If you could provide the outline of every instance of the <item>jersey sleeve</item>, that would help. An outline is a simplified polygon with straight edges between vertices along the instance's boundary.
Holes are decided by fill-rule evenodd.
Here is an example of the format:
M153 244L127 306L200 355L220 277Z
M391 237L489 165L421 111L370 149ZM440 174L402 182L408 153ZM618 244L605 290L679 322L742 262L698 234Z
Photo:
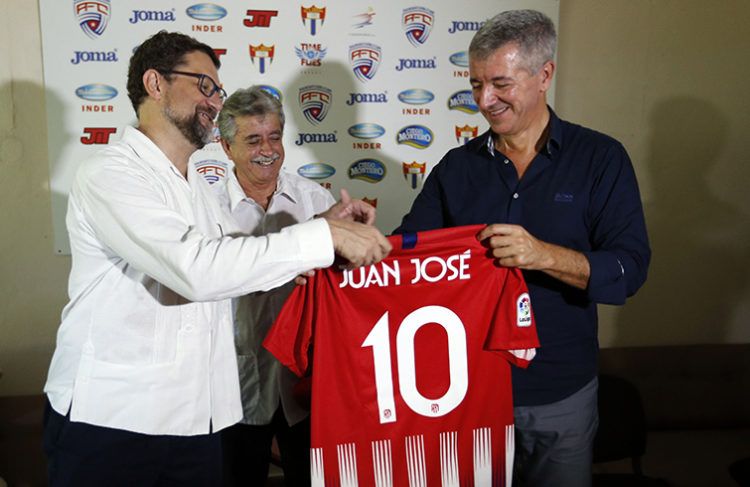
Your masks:
M309 277L307 285L297 286L287 300L263 342L263 346L270 352L285 366L300 377L304 375L308 367L309 361L308 350L312 341L313 325L315 309L313 295L317 276Z
M500 284L502 289L498 289L499 296L485 346L486 349L497 351L513 364L523 368L527 367L535 355L536 349L539 345L534 316L527 287L520 270L516 268L506 268L504 280Z

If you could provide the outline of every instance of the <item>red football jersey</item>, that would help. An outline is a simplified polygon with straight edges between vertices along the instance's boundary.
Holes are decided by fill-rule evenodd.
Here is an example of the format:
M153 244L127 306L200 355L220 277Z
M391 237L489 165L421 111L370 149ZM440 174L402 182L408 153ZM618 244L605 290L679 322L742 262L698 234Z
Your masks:
M298 286L289 298L263 345L299 376L308 369L308 348L313 347L312 388L311 474L313 486L510 486L514 443L510 363L525 367L539 344L526 286L520 270L496 266L476 237L482 226L476 225L388 237L395 250L379 264L346 271L330 268L316 273L306 286Z

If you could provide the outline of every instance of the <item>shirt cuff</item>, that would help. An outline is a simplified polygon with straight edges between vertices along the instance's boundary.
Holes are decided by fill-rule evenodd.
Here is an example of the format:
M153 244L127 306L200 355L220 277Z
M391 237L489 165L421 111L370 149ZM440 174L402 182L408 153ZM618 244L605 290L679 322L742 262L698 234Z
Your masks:
M300 261L304 263L309 263L309 269L330 267L334 260L334 252L332 236L330 229L326 220L322 218L316 218L293 226L294 232L300 236L299 255Z
M626 299L626 281L622 264L614 253L607 251L597 251L593 252L583 252L590 264L590 274L587 292L589 299L594 302L604 304L612 304L617 305L624 304Z

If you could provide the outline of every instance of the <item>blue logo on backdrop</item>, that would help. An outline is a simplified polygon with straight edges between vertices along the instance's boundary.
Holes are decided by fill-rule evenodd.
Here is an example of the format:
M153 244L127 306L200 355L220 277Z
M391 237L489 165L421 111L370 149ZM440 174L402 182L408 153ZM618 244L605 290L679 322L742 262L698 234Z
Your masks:
M304 177L311 179L323 179L327 178L331 176L336 172L334 167L330 165L323 163L311 163L306 165L302 166L297 170L298 174Z
M414 105L418 105L425 104L431 102L434 98L433 93L427 90L419 88L415 88L413 89L408 89L403 91L398 94L398 99L402 102L408 104Z
M448 98L448 108L452 110L457 110L472 114L476 113L480 110L474 101L471 90L463 90L455 93Z
M201 21L215 21L224 18L227 14L227 10L219 5L208 3L202 3L191 6L186 9L186 14L193 19Z
M351 136L356 138L363 139L372 139L377 138L385 134L385 129L380 125L373 123L360 123L349 127L348 132Z
M455 65L461 67L469 67L468 55L467 51L461 51L453 54L449 57L450 62Z
M387 92L383 92L381 93L349 93L350 99L344 103L349 106L359 103L388 103Z
M282 100L282 94L280 90L270 85L260 85L259 88L275 97L280 103Z
M381 161L374 159L360 159L350 165L348 171L348 175L350 179L356 179L372 183L380 182L386 176L386 167Z
M337 142L337 132L335 131L330 133L298 133L298 140L295 141L295 145L300 146L305 144L316 143L333 143Z
M419 125L410 125L402 128L398 133L396 138L398 144L405 144L418 149L424 149L430 146L433 141L433 133L429 128Z
M176 21L175 13L175 9L161 11L157 10L132 10L132 16L129 20L130 24L135 24L139 22L172 22Z
M437 67L436 58L434 57L429 59L411 59L399 58L399 64L395 67L396 71L401 71L407 69L434 69Z
M75 94L80 98L89 101L104 101L109 100L117 96L118 92L114 87L104 84L94 83L96 84L90 84L84 85L76 89Z
M457 32L468 31L477 31L484 25L485 21L451 21L451 25L449 28L448 33L452 34Z
M110 51L74 51L74 56L70 61L70 63L76 65L80 63L97 62L118 62L117 49Z

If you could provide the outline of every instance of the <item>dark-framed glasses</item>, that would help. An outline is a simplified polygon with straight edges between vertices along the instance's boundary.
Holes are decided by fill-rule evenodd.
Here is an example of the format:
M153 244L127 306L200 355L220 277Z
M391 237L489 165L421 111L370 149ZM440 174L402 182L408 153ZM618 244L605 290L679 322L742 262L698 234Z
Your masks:
M198 87L201 93L208 98L212 97L214 93L218 93L222 103L227 97L227 92L221 87L209 76L205 74L195 73L174 70L170 70L161 74L174 74L193 77L198 79Z

